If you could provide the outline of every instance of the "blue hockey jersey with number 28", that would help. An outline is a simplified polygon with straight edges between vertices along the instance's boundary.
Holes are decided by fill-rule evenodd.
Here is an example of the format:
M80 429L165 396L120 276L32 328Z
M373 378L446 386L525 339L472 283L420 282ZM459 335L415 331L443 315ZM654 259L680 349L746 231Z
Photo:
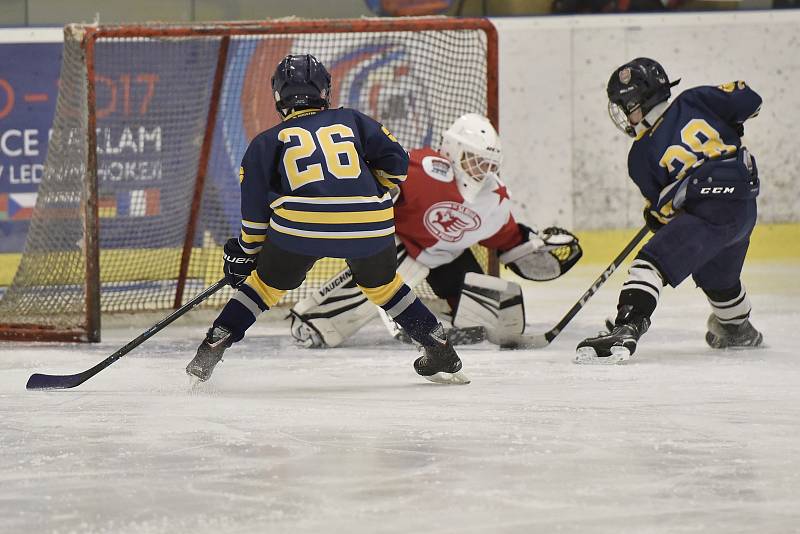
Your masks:
M289 115L283 122L256 136L245 151L240 172L242 225L239 241L244 251L251 254L259 253L263 239L269 239L282 249L301 254L318 257L356 258L369 256L394 243L394 215L389 190L404 180L408 166L408 155L390 132L378 122L355 110L341 108L328 110L303 110Z
M662 222L667 222L673 214L672 201L679 182L709 160L729 157L737 153L741 145L741 138L737 130L744 121L758 113L763 99L742 81L736 81L717 86L700 86L681 92L651 128L640 133L634 142L628 157L629 174L642 193L651 209L658 210Z

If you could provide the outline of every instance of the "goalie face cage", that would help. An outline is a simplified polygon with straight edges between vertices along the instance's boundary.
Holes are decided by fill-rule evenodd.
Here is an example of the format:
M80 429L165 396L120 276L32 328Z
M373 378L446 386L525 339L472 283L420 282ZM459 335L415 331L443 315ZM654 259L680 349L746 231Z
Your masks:
M441 133L459 116L468 112L486 114L497 127L497 34L487 19L416 18L228 23L197 25L66 26L57 107L44 172L22 257L14 278L0 300L0 339L99 341L101 312L129 312L177 307L221 277L221 249L227 238L238 233L239 221L238 165L250 139L278 122L269 81L276 63L288 53L312 53L326 65L333 77L332 105L356 108L385 124L407 149L439 144ZM302 287L286 295L284 303L293 302L343 268L340 260L321 260ZM489 273L498 273L495 257L484 249L478 254ZM226 289L207 302L218 307L232 295Z

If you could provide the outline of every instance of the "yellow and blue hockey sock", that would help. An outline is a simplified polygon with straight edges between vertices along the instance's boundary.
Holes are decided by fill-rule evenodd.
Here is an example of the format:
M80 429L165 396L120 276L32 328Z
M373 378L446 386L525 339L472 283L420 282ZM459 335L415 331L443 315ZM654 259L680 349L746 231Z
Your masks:
M369 300L379 306L406 331L411 338L424 346L433 346L441 344L440 340L434 338L430 335L439 324L439 322L430 310L425 306L408 285L407 286L397 274L391 283L375 288L368 288L359 286Z
M253 271L246 281L228 302L214 322L212 326L223 326L231 332L231 342L238 342L243 338L247 329L254 324L259 315L277 303L286 291L277 289L267 285L260 278L257 272Z

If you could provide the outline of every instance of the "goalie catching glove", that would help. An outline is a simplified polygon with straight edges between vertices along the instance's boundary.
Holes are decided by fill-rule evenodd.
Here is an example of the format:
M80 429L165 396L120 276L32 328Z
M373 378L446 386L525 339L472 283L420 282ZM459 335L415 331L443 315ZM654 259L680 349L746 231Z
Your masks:
M565 273L575 265L582 256L582 250L575 235L564 229L556 227L549 227L540 232L519 223L520 229L524 236L524 242L509 250L499 255L498 259L515 273L524 278L536 281L547 281L557 278Z

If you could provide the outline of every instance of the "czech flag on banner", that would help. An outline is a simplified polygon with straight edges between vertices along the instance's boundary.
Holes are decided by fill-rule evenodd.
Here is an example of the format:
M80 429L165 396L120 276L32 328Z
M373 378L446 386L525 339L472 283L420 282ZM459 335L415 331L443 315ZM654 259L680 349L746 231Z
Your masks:
M33 192L31 193L18 193L0 194L0 220L9 220L18 221L31 219L36 202L37 193Z

